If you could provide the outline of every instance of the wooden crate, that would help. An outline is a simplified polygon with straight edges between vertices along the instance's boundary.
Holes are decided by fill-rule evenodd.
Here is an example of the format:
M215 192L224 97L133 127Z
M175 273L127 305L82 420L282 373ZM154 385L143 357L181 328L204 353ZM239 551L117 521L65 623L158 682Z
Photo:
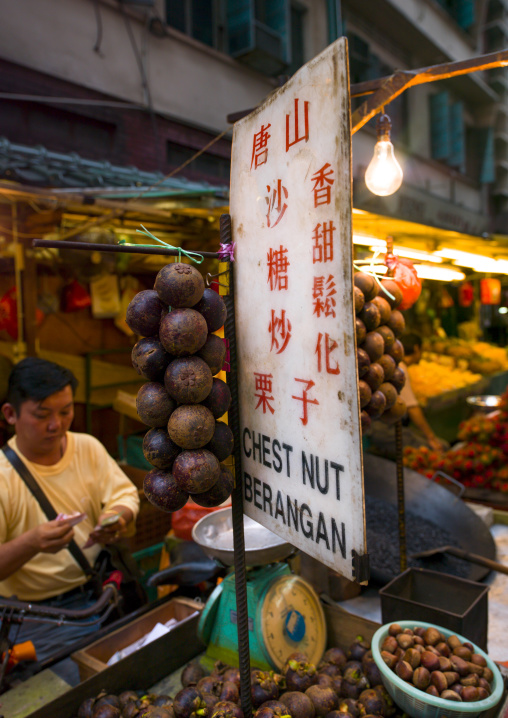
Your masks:
M72 659L78 664L81 682L108 668L107 662L113 654L140 639L152 630L158 622L164 623L173 618L180 623L202 610L204 604L182 597L171 600L147 613L123 627L118 629L105 637L72 654Z

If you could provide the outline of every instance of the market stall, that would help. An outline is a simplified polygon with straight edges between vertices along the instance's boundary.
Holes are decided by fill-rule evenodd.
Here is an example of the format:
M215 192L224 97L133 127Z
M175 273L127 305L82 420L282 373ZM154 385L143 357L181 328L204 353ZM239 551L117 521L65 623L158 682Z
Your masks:
M232 509L212 512L193 527L193 541L225 574L203 594L205 605L187 605L185 611L158 604L151 617L156 622L177 616L168 631L129 654L126 649L152 627L147 613L74 653L86 679L75 688L23 715L88 718L153 717L268 718L290 714L294 718L340 718L359 715L459 716L471 712L497 717L506 699L503 672L486 651L489 614L484 566L447 558L434 561L433 572L414 563L412 553L449 544L496 559L496 543L486 525L458 495L402 466L401 418L405 415L402 335L407 325L403 313L418 301L422 284L412 263L401 262L390 243L383 261L385 278L372 260L353 274L349 172L347 61L345 42L337 41L235 129L231 215L221 215L220 247L208 258L221 263L216 273L221 293L208 286L195 264L207 254L198 245L193 252L168 247L151 250L179 260L164 265L146 288L134 294L126 307L125 321L137 339L130 358L144 381L136 396L136 415L145 426L142 454L152 467L143 478L143 490L151 505L172 516L192 498L198 505L215 510L231 496ZM303 554L362 590L369 581L373 590L403 577L409 581L374 621L342 609L299 569ZM396 462L362 454L362 437L378 418L395 434ZM199 558L168 569L168 579L193 572L195 585L211 577L209 561ZM323 133L308 130L325 117L319 110L325 102L329 111ZM465 386L479 388L478 375L464 367ZM431 582L415 599L416 585L426 575ZM337 116L344 130L343 144L335 142ZM116 397L117 407L132 417L133 407ZM37 240L34 246L51 250L58 241ZM132 248L112 245L108 251L122 255ZM228 351L218 332L224 324ZM116 651L124 651L117 661L107 665ZM305 147L305 173L299 148ZM217 377L224 366L227 382ZM260 203L259 188L268 188ZM75 251L94 251L85 244Z

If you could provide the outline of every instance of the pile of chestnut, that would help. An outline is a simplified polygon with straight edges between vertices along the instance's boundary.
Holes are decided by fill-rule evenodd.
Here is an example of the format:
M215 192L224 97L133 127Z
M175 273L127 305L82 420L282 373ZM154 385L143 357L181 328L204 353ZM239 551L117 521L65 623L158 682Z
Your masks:
M393 670L403 680L409 682L417 688L433 696L457 702L468 702L482 700L490 696L493 674L483 655L476 653L473 645L468 642L462 643L456 635L445 638L437 628L433 627L424 628L420 627L402 629L398 624L392 624L388 630L388 634L380 646L381 655L387 666Z
M231 395L227 384L216 376L224 364L226 348L223 340L214 333L224 325L228 313L224 301L214 290L205 287L203 278L199 271L190 265L178 262L166 265L157 274L153 289L142 290L131 300L126 312L126 321L131 330L142 337L132 349L132 363L138 373L147 380L137 393L136 404L139 417L150 428L143 440L144 457L155 467L144 478L144 493L150 502L164 511L173 512L183 507L191 495L196 504L206 507L218 506L230 496L234 483L233 475L222 462L233 452L233 435L227 424L218 420L230 407Z
M370 644L359 636L347 652L336 646L327 650L318 664L314 665L304 653L296 652L290 655L280 673L252 668L250 677L251 697L255 718L397 718L403 716L382 684L380 672L373 659ZM98 703L91 698L84 702L77 718L243 718L240 697L240 669L217 662L209 675L198 661L192 661L181 672L182 689L172 698L166 696L138 695L129 690L119 696L102 697ZM94 713L94 705L99 709L106 701L115 706L102 712Z
M406 406L399 394L405 383L405 372L398 365L404 357L403 345L398 338L405 330L405 319L397 307L403 299L402 291L396 282L388 278L383 279L380 283L370 274L358 271L354 276L354 299L356 318L357 359L362 431L368 431L372 420L380 419L387 424L392 424L401 419L406 412Z

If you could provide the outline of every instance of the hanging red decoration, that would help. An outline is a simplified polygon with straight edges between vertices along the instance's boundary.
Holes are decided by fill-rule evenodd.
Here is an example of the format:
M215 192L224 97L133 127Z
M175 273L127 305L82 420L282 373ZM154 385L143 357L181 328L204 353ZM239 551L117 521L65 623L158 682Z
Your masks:
M399 257L396 255L387 254L385 258L385 263L389 269L389 275L391 279L397 283L401 290L403 297L402 301L397 308L402 311L409 309L417 300L421 294L422 286L422 282L417 275L416 270L411 260Z
M464 307L469 307L473 304L474 298L474 290L473 285L469 282L464 282L459 286L458 293L458 300L459 306Z
M480 281L480 300L483 305L498 305L501 301L501 280L494 278L486 278L481 280Z

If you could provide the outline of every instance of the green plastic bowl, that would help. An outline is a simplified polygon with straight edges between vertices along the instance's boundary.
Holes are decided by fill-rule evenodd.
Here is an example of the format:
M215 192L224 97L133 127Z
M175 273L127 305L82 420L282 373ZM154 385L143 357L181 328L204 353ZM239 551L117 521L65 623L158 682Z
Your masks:
M385 688L394 701L401 709L414 718L473 718L497 705L503 694L503 679L496 665L480 648L473 644L475 651L486 659L488 667L493 671L492 691L489 697L480 701L459 703L432 696L404 681L391 669L384 662L380 654L380 646L387 635L390 624L384 625L376 631L372 639L371 647L374 660L381 673ZM429 627L435 627L447 638L452 635L456 635L463 642L473 643L467 639L444 628L426 622L406 620L397 622L402 628Z

